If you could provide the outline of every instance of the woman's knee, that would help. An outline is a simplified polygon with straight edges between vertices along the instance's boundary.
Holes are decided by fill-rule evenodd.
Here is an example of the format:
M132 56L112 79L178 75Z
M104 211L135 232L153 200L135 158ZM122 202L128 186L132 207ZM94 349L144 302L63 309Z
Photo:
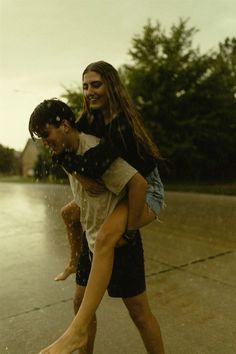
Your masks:
M113 242L111 242L110 233L108 232L104 232L99 230L99 231L96 238L95 244L95 248L96 252L101 252L114 247Z
M97 234L96 241L97 246L100 247L115 247L117 243L120 239L125 231L126 227L126 223L125 212L123 212L124 216L121 214L123 216L118 216L117 218L113 215L107 218L103 224L101 226Z
M80 211L79 206L74 202L72 202L66 205L61 208L61 216L64 221L66 224L75 222L79 220L80 218Z
M95 245L97 251L98 250L109 248L113 248L115 247L117 242L120 238L122 235L122 231L118 230L115 230L106 225L102 225L97 234Z

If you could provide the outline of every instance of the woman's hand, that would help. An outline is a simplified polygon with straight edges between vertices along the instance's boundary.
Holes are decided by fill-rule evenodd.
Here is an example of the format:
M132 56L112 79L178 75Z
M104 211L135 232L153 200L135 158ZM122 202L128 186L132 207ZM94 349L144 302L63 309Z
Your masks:
M76 174L76 177L82 186L90 196L95 196L105 192L107 189L103 183L103 182L96 180L91 179L91 178Z

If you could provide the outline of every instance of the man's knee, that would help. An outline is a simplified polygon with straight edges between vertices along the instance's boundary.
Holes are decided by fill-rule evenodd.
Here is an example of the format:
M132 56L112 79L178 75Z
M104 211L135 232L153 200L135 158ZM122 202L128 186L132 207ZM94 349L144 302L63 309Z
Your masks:
M145 327L149 321L150 317L152 317L153 316L151 312L149 311L143 311L138 309L134 309L129 311L130 316L137 327L140 328Z
M142 301L132 301L132 299L129 299L131 300L126 303L125 299L124 301L128 310L130 316L137 327L141 327L146 326L147 323L152 316L153 318L153 315L147 303Z
M82 301L79 300L81 299L76 298L75 296L73 301L74 313L76 314L78 312Z

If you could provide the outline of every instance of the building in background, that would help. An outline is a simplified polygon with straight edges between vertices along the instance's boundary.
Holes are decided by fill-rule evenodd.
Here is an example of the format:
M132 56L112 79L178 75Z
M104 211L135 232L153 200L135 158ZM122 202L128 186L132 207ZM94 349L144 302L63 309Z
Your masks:
M24 149L21 154L21 168L22 176L25 177L30 177L34 176L34 168L39 155L42 144L40 141L33 141L32 139L28 139Z

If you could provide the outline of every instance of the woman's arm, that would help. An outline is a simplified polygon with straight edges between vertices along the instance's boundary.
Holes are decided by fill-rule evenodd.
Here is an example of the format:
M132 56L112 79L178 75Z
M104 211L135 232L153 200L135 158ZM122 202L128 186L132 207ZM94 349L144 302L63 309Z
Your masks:
M90 149L83 154L85 155L79 155L73 152L64 152L60 154L52 156L53 163L61 165L70 173L75 172L83 176L86 176L95 179L101 177L106 170L111 164L118 156L118 153L112 144L106 139L101 139L100 143L96 146Z
M81 175L95 179L101 177L114 160L118 157L122 157L126 160L125 156L129 153L129 147L131 150L135 149L132 130L129 124L124 117L116 118L106 127L106 131L99 144L85 152L82 156L72 152L64 152L53 157L53 162L61 165L70 173L76 172ZM87 133L88 128L84 127ZM91 132L92 136L95 132Z

